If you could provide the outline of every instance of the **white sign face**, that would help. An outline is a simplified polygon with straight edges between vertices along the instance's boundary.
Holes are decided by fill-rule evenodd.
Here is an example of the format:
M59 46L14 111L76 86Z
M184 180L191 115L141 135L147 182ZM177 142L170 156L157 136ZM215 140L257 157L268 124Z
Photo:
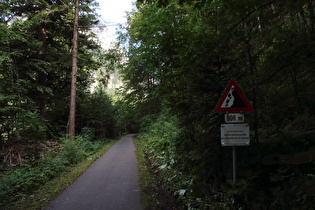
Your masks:
M247 124L221 124L221 145L224 146L249 146L250 140L249 129L249 125Z
M226 113L225 116L225 122L228 123L240 123L244 122L244 114L242 113Z
M229 108L233 105L234 101L235 97L234 99L233 92L235 88L233 84L231 88L229 91L227 96L224 100L221 106L221 108Z

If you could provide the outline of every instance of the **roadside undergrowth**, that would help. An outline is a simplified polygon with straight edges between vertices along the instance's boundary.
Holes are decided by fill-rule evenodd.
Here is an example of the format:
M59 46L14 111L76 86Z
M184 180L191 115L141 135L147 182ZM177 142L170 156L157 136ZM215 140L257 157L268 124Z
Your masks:
M176 200L172 192L168 191L162 178L157 167L153 165L153 164L148 153L145 151L140 138L135 138L134 141L136 148L139 170L141 194L141 201L142 205L145 210L156 210L160 209L175 210L179 210L180 208L176 201Z
M92 163L109 149L117 140L108 140L95 143L87 142L81 139L75 142L65 142L64 146L59 155L53 155L39 161L36 167L30 166L24 166L7 172L0 177L1 182L0 187L2 190L0 194L1 199L0 206L1 209L41 209L44 207L54 198L68 186L88 168ZM88 148L87 143L89 144L90 151L82 151L83 148Z

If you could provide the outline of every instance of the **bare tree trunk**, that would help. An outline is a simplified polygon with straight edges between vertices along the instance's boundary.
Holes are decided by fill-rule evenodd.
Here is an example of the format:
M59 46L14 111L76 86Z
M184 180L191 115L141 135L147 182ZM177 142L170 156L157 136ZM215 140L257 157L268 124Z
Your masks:
M73 36L72 57L72 66L71 83L70 104L69 122L68 135L69 140L73 140L73 139L75 135L75 123L76 95L76 91L77 71L77 66L78 46L78 26L79 6L79 0L75 0L75 10L74 23Z
M252 83L253 81L253 89L252 91L253 97L252 101L254 110L254 141L257 145L259 142L258 123L258 119L257 104L257 91L256 82L254 76L254 74L256 66L255 61L252 55L252 51L251 49L252 47L248 38L246 41L247 48L247 52L249 64L249 69L253 78Z
M46 115L47 111L46 109L47 97L47 93L46 95L45 91L40 91L36 100L39 106L40 116L41 121L43 125L46 125ZM45 29L43 25L39 25L38 28L38 40L39 40L41 44L39 49L38 52L38 56L40 60L44 60L44 56L46 49L46 34ZM39 84L45 87L47 86L47 82L46 73L43 73L45 72L39 70L38 72L38 76L37 80L38 84ZM46 132L40 136L44 139L47 139Z
M301 103L299 91L299 87L298 82L296 68L294 64L291 68L291 73L292 83L294 90L297 103L297 104L299 108L299 110L302 110L301 105Z
M314 33L315 31L315 16L313 2L314 1L310 0L308 2L308 7L310 15L310 21L311 23L310 22L312 33Z

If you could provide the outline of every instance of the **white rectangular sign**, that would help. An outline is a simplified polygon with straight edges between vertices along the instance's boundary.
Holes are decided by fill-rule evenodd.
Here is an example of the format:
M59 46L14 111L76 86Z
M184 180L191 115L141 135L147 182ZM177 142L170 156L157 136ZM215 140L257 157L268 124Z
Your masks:
M224 146L249 146L250 141L249 126L248 124L221 124L221 145Z
M243 123L244 121L244 113L226 113L225 116L225 122L228 123Z

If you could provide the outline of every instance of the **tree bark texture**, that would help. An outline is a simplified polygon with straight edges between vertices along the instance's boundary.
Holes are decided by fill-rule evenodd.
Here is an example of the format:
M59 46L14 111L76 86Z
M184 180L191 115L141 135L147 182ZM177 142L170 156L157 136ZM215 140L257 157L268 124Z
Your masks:
M68 131L69 139L73 140L73 139L75 135L75 125L76 95L76 91L77 71L77 66L78 46L78 26L79 6L79 0L75 0L75 8L74 25L73 34L72 61L72 65L71 84L70 103L69 124Z

